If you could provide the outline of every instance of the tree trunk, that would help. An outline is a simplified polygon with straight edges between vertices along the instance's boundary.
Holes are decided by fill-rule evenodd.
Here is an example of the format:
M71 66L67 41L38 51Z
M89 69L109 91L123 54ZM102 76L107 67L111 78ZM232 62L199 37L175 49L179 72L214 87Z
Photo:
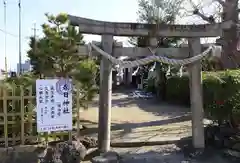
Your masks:
M219 63L219 67L222 69L234 69L239 67L240 59L239 52L237 51L238 35L238 26L237 28L238 20L238 16L239 12L238 5L238 0L224 0L226 1L220 0L215 0L217 1L221 4L223 8L222 17L222 22L232 20L233 24L231 28L223 31L223 33L222 37L217 41L221 42L217 44L223 45L222 46L222 54ZM199 12L199 9L196 9L193 13L198 15L199 16L204 20L210 23L215 23L216 21L213 16L208 17L203 14Z
M225 30L223 31L223 35L222 39L224 40L222 46L223 47L221 59L222 65L224 69L231 69L238 68L239 66L240 58L238 50L237 52L238 35L238 30L236 25L234 25L238 23L238 0L226 0L225 3L225 5L223 5L223 12L222 19L223 23L225 21L231 20L235 23L234 24L231 29Z

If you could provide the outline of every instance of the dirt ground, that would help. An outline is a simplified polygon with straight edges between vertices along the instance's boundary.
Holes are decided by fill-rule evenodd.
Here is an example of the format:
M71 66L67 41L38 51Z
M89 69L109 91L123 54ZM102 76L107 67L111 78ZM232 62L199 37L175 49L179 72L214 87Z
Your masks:
M128 92L124 92L122 93L113 93L112 96L112 111L111 109L112 115L112 123L140 123L148 121L159 120L171 118L188 114L189 112L189 108L187 108L176 106L164 104L154 99L132 98L128 96ZM91 119L92 121L97 122L98 118L98 100L99 99L95 98L93 104L90 105L88 110L87 111L83 111L80 115L82 119Z
M155 99L145 99L141 98L135 99L129 97L125 91L124 93L113 93L112 98L112 103L111 118L112 126L111 131L112 137L112 141L150 141L168 139L168 140L175 139L179 139L183 137L191 135L191 118L189 108L180 107L161 103ZM96 99L89 109L80 113L81 120L82 119L96 124L98 121L98 100Z
M191 119L190 108L176 106L163 103L155 99L146 99L140 98L136 99L130 98L126 92L120 93L112 93L112 103L111 118L112 122L111 133L111 142L130 142L147 141L178 140L185 137L191 136ZM236 162L229 159L224 158L215 151L207 152L209 154L206 159L194 160L187 158L186 151L182 152L179 146L175 144L170 145L154 146L146 146L135 148L112 148L113 151L117 151L124 159L122 162L130 163L135 162L144 162L153 163L157 162L172 163L210 163L214 162L225 163L231 163ZM95 102L90 106L89 110L81 112L80 118L93 125L91 126L96 129L97 132L98 111L98 99L96 98ZM203 122L206 124L210 123L207 119ZM97 136L97 134L93 132L90 136Z

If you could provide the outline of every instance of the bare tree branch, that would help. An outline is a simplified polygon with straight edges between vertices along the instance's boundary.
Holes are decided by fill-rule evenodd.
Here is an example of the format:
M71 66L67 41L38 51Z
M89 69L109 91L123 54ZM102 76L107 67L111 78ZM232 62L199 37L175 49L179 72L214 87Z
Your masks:
M209 23L215 23L215 20L213 16L212 15L208 17L203 14L199 12L199 9L195 9L193 12L193 14L200 16L203 20L208 22Z
M197 15L203 19L201 20L203 20L209 23L216 23L216 21L213 15L207 16L203 14L203 11L200 4L196 5L193 1L194 0L188 0L193 9L194 9L193 12L194 15ZM212 0L215 1L221 1L219 2L220 4L222 0Z
M227 7L227 6L225 2L221 0L214 0L217 1L220 5L221 3L222 7Z

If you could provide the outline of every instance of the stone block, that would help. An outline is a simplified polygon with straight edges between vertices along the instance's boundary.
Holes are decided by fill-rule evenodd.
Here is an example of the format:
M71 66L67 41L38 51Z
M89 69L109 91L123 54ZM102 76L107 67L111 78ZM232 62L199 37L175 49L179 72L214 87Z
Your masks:
M120 161L120 159L119 155L115 152L108 152L103 154L102 154L99 156L95 157L90 161L93 163L119 163Z

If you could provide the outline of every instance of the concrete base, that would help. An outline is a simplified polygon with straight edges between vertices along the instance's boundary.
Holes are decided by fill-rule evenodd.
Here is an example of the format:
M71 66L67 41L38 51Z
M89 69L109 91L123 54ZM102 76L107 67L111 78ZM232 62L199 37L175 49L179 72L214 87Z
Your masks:
M113 156L109 157L111 156L108 157L99 156L95 157L94 157L91 162L94 163L118 163L119 162L117 158L118 157Z
M119 157L118 153L114 152L109 152L102 154L99 156L95 157L90 161L93 163L118 163L120 161L120 157Z

